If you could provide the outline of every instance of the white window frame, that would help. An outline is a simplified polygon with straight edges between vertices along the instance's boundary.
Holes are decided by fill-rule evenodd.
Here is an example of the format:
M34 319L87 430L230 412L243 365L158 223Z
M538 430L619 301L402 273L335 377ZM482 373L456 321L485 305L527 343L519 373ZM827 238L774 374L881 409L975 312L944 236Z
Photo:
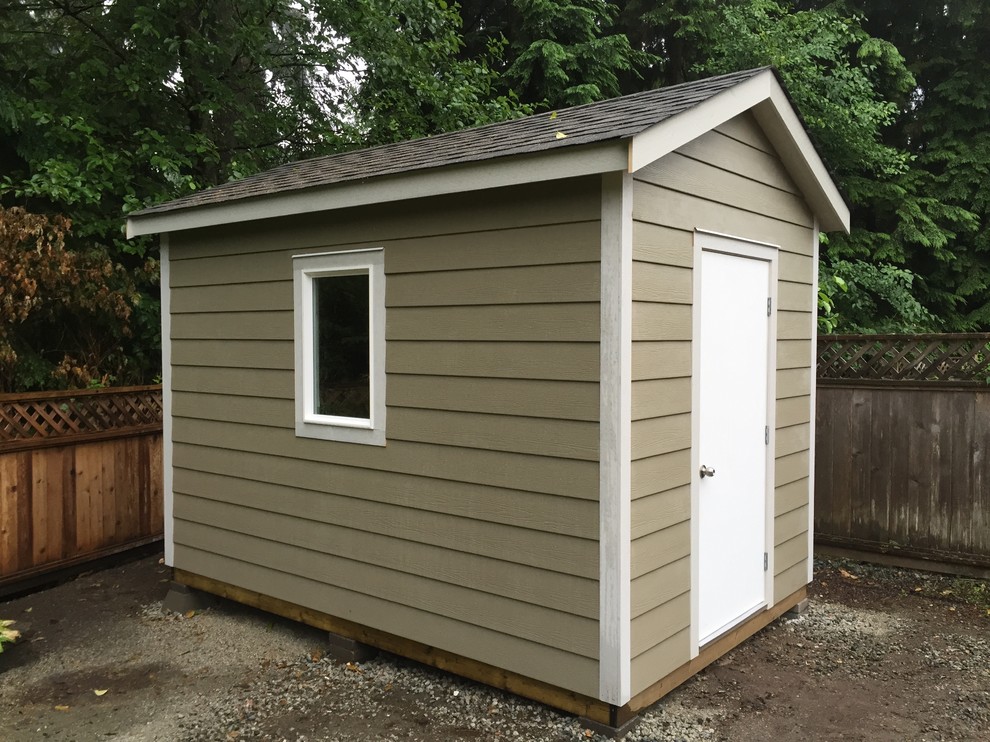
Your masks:
M293 256L295 381L295 432L300 437L384 446L386 410L385 401L385 280L383 247L357 250L298 255ZM317 414L315 407L314 357L315 353L313 279L336 275L368 274L369 278L369 352L370 418L356 418Z

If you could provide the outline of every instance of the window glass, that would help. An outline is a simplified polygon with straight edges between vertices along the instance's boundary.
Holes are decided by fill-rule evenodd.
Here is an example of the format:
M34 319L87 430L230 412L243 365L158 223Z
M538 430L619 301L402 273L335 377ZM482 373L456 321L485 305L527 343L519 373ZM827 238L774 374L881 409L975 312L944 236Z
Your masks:
M355 274L337 274L313 278L315 352L314 357L314 411L319 415L369 419L371 418L369 273L364 272Z

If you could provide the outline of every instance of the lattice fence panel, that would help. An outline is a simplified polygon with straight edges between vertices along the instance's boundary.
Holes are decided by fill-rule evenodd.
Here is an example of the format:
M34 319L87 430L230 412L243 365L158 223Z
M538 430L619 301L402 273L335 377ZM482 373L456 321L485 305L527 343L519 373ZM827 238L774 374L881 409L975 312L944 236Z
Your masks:
M875 335L825 335L818 338L817 378L824 380L929 382L952 382L986 386L990 381L990 333L968 333L964 334Z
M101 390L67 392L63 395L42 394L15 398L8 395L0 398L0 442L46 439L79 435L146 429L162 423L162 393L160 387L137 387L111 391Z

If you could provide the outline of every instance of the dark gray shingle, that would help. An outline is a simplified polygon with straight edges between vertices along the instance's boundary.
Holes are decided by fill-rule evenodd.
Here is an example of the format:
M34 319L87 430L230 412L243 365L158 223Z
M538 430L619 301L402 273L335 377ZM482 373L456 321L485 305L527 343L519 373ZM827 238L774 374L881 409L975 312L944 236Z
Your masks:
M224 184L135 212L130 216L136 216L187 209L299 190L414 171L627 138L682 112L764 71L760 68L625 96L557 111L553 119L550 112L424 138L294 162L236 181ZM558 131L567 136L558 139Z

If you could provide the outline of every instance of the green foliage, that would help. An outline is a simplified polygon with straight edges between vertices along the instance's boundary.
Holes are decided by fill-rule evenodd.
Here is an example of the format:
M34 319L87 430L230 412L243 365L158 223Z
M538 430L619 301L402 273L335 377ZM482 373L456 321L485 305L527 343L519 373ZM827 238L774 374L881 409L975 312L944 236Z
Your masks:
M16 630L10 628L15 622L11 620L0 620L0 653L2 653L4 648L3 644L11 644L17 641L21 634Z

